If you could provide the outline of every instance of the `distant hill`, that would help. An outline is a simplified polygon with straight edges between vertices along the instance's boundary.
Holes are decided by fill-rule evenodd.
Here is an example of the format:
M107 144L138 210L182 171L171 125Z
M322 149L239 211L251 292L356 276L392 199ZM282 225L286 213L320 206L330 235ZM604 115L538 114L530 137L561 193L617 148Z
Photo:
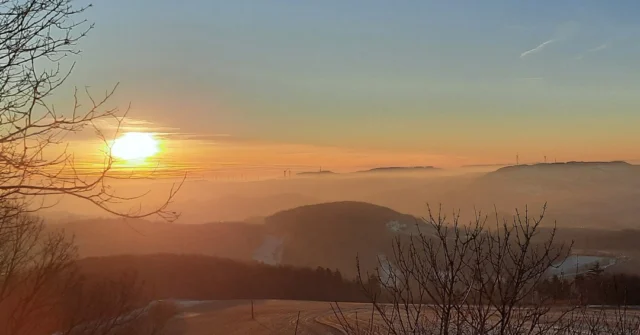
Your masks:
M139 220L88 220L65 224L49 225L48 229L64 229L70 236L74 234L81 257L129 254L152 254L157 253L198 254L244 260L259 260L269 264L282 264L311 267L321 266L340 270L344 275L354 276L356 272L356 256L360 255L364 270L373 270L377 264L376 256L380 254L390 255L393 237L410 231L415 228L416 218L384 207L362 202L336 202L303 206L279 212L265 218L263 225L239 222L228 222L204 224L180 224Z
M366 170L354 172L357 173L382 173L405 172L418 172L438 170L440 169L433 166L411 166L407 167L379 167Z
M360 256L360 263L362 272L373 271L385 258L393 258L392 244L394 237L406 241L420 223L415 217L398 212L385 207L363 202L344 201L303 206L281 211L265 218L261 224L238 222L228 222L204 224L182 224L136 220L119 220L109 219L80 221L64 224L50 224L47 229L64 229L69 236L74 236L81 257L122 255L126 254L143 255L162 253L179 254L196 254L228 258L238 260L255 260L273 265L289 265L315 268L319 266L339 270L343 275L353 278L356 274L356 256ZM576 240L575 249L620 252L640 256L640 251L637 247L638 231L618 231L603 227L599 229L566 229L572 226L580 227L580 220L606 214L599 212L598 204L585 206L569 213L548 212L550 219L558 219L560 229L558 240ZM499 209L499 216L509 218L510 214ZM429 234L429 228L423 225L422 232ZM532 206L532 210L537 216L539 208ZM640 216L627 213L629 217L636 219ZM630 203L623 203L626 209ZM551 225L554 220L547 220Z
M361 225L356 228L371 228L377 222L386 222L390 220L394 220L412 218L411 216L405 215L388 208L364 202L350 201L343 201L341 202L333 202L302 206L282 211L266 218L266 224L274 227L290 229L295 229L308 228L317 224L325 227L330 226L330 227L337 226L341 228L347 228L343 225L351 225L349 226Z
M465 168L470 168L487 167L502 167L510 165L508 164L499 163L495 163L493 164L475 164L463 165L460 167Z
M333 175L337 173L331 171L325 170L321 171L314 171L300 172L295 175L304 176L323 175Z
M433 171L440 170L439 168L432 166L411 166L403 167L399 166L397 167L392 166L388 167L378 167L370 169L347 173L337 173L327 170L319 171L315 171L301 172L296 174L302 176L319 175L339 175L362 174L391 173L402 172L418 172Z
M612 162L577 162L555 163L544 163L529 165L520 165L503 167L480 178L479 182L499 187L505 185L511 188L531 187L551 190L568 191L587 188L597 188L602 191L613 186L635 185L640 186L640 167L620 161Z
M584 171L601 171L605 172L614 171L627 171L631 170L638 171L638 166L622 161L598 162L571 161L569 162L547 163L540 163L528 165L527 164L506 166L501 168L490 174L491 175L503 175L511 173L520 173L543 172L549 173L552 172L571 172L579 170Z
M574 162L508 166L486 174L480 177L470 184L466 193L469 198L476 199L476 204L485 208L495 203L503 209L521 207L527 204L532 208L539 209L546 201L551 208L547 213L548 223L558 222L560 227L586 227L602 229L615 229L638 226L640 210L636 205L640 200L640 167L621 161L613 162Z
M488 173L482 179L491 182L496 182L502 180L508 180L512 182L531 182L540 183L551 182L556 183L556 186L582 186L581 182L623 181L627 182L629 178L640 177L640 167L621 161L614 161L612 162L576 162L554 163L543 163L528 165L521 165L507 166Z
M308 206L304 206L278 213L265 219L265 224L268 228L270 233L283 238L283 246L282 263L307 267L319 264L340 269L344 274L355 275L356 261L356 255L360 255L363 268L371 270L377 265L376 254L392 255L392 238L398 234L392 230L397 226L403 226L399 229L409 230L415 227L416 219L412 216L399 213L388 208L361 202L335 202Z

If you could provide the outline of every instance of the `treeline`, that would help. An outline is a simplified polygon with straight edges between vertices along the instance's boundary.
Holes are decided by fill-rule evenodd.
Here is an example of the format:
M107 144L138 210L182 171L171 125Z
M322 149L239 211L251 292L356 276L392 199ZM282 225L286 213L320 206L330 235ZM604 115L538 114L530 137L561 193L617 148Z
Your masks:
M169 299L167 298L202 300L229 299L277 299L331 301L367 301L359 283L344 278L339 271L319 267L315 269L286 266L273 266L255 262L247 262L200 255L153 254L155 255L130 255L88 258L79 261L81 273L89 279L117 278L124 273L133 274L144 284L145 295L157 299Z
M78 261L80 272L88 281L110 279L117 280L125 274L136 277L137 281L142 283L142 289L145 297L152 299L181 299L204 300L229 299L275 299L329 301L354 301L369 302L371 293L375 293L380 301L390 300L382 291L376 275L365 277L363 283L344 278L340 271L319 267L315 269L287 266L275 266L254 262L242 261L199 255L155 254L153 255L129 255L89 258ZM557 303L571 303L607 305L640 305L640 276L624 274L589 274L566 279L555 276L544 280L537 285L536 291L540 296L551 299ZM364 292L363 285L368 294Z
M579 275L574 278L568 279L563 279L555 276L542 282L539 286L538 292L557 301L578 301L582 304L593 305L640 305L640 276L627 274L593 274Z

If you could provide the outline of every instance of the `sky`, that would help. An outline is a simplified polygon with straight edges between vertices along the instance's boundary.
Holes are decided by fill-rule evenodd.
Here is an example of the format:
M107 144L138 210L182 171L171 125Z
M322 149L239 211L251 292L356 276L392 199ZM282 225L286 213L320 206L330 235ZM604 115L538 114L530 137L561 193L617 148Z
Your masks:
M544 156L554 160L637 160L640 143L640 93L640 2L633 0L607 1L590 0L521 2L504 0L470 1L305 1L105 0L97 2L83 15L96 26L79 46L82 52L72 75L56 99L69 99L73 85L103 91L119 83L117 94L110 102L125 108L130 102L129 126L135 130L155 132L163 139L163 151L159 156L171 165L203 170L266 171L290 168L295 170L324 169L344 171L381 166L427 165L447 167L469 164L513 163L517 153L521 163L542 161Z

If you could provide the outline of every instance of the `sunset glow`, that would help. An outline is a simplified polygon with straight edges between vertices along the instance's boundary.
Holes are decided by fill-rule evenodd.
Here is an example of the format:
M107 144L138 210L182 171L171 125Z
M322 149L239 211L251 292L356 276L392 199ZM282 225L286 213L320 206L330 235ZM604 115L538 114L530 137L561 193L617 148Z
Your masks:
M630 12L597 1L584 6L578 18L570 2L556 10L543 6L520 5L506 8L496 3L454 3L422 2L369 4L365 13L359 5L341 7L340 28L335 27L335 10L325 3L307 3L296 6L251 3L256 28L237 28L236 23L247 19L245 2L195 2L199 4L183 8L175 4L149 8L145 6L120 14L119 6L107 1L95 22L114 27L97 30L82 54L87 64L74 70L74 81L100 90L121 81L114 106L133 105L119 129L122 133L162 134L160 150L152 143L147 149L118 144L113 153L123 168L152 169L161 164L177 173L196 170L247 176L250 172L267 177L281 176L284 169L307 171L321 168L347 172L383 166L431 165L441 168L542 162L623 160L638 162L640 87L634 60L640 56L637 22ZM104 142L80 143L76 161L101 166ZM158 25L155 19L177 10L183 11L170 26ZM111 123L102 130L109 135L116 128ZM215 43L190 43L210 39L215 31ZM136 57L120 57L122 49ZM117 25L109 19L118 12ZM92 68L99 65L102 72L97 75ZM454 19L438 13L453 13ZM166 40L177 41L168 48ZM70 98L60 94L61 103Z
M157 154L159 151L158 141L154 137L153 133L133 132L129 132L116 139L111 148L111 153L115 158L124 160L128 162L142 161Z

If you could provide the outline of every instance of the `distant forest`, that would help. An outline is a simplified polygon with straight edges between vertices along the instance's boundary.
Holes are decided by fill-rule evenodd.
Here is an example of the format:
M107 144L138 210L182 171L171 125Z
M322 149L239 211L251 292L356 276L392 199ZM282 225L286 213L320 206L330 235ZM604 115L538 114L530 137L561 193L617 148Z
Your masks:
M537 291L544 296L549 297L557 301L574 301L579 300L579 304L592 305L612 305L616 306L633 305L640 305L640 276L624 274L608 274L597 274L579 275L575 279L567 280L560 278L556 276L541 283Z
M273 266L255 262L247 262L201 255L156 254L154 255L129 255L87 258L79 261L81 271L87 279L117 279L124 274L135 275L137 280L144 283L143 289L146 296L153 299L181 299L204 300L229 299L274 299L330 301L367 301L360 284L355 281L345 279L339 271L319 267L315 269L286 266Z
M379 292L378 283L375 276L365 279L364 283L344 278L339 271L320 267L315 269L289 266L273 266L256 262L242 261L199 255L153 254L155 255L132 255L86 258L79 261L81 272L87 280L120 279L124 274L135 276L138 281L143 283L144 296L151 299L225 300L230 299L265 299L370 302L371 297L364 292ZM621 274L582 275L570 280L553 277L540 283L536 291L543 297L550 298L558 303L580 300L581 304L626 305L640 305L640 276ZM379 295L379 301L389 300L383 295Z

